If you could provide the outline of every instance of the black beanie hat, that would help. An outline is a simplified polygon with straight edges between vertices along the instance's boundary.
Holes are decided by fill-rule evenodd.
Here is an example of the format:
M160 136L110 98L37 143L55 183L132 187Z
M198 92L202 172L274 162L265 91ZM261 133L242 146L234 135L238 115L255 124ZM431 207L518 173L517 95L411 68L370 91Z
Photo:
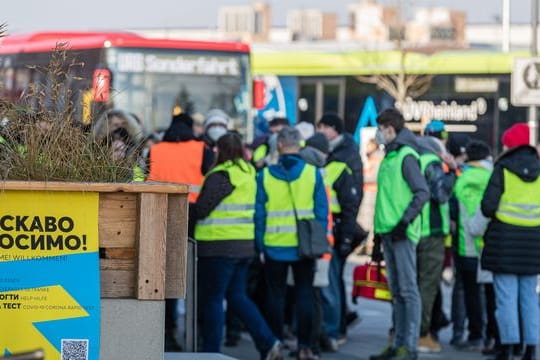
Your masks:
M455 157L465 154L467 145L471 140L469 136L464 134L456 133L451 133L448 140L447 144L447 148L451 155Z
M326 137L321 133L315 133L314 135L307 139L305 145L308 146L312 147L322 152L323 153L328 154L329 152L329 143Z
M488 144L482 141L478 140L471 140L466 147L466 152L468 161L472 161L483 160L487 158L491 155L490 150Z
M339 115L335 113L327 113L323 115L319 121L319 124L323 124L332 127L340 134L343 132L344 128L344 123L343 119L341 119Z
M189 137L193 137L193 129L192 131L193 124L193 120L191 116L182 112L181 114L173 116L171 123L167 130L165 132L163 137L163 141L170 142L176 142L180 141L186 137L186 135Z
M193 119L191 116L185 113L181 113L177 115L174 115L172 119L171 124L172 125L176 123L183 123L189 127L193 127L194 120Z

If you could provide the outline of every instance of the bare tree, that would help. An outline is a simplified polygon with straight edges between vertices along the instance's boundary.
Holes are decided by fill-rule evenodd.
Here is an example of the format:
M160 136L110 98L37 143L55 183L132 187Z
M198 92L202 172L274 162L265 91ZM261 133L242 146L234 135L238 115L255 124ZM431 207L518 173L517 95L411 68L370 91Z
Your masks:
M403 0L398 0L397 9L398 7L398 17L396 47L400 53L400 62L397 74L384 75L356 76L360 82L375 84L377 88L386 91L389 95L395 99L398 104L402 104L407 98L416 98L427 92L431 86L433 76L420 74L408 74L406 67L406 59L409 51L404 45L404 35L405 23L402 10L403 4Z
M407 74L405 64L405 60L407 55L407 51L401 48L400 53L400 66L398 74L382 75L358 76L357 79L362 82L374 84L380 89L385 91L396 100L396 102L401 104L408 98L416 98L427 92L431 86L433 75Z

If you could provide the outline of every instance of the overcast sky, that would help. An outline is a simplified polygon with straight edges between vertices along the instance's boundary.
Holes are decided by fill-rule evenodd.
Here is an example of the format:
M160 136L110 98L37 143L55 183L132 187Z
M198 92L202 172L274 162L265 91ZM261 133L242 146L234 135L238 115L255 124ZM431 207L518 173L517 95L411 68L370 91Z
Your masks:
M65 0L3 0L0 22L7 22L9 33L20 33L39 30L67 30L110 29L192 27L215 27L217 23L217 6L224 4L245 4L251 2L246 0L151 0L147 1L121 0L91 0L87 1ZM494 22L501 12L502 0L402 0L413 6L450 6L467 12L468 22ZM268 0L272 7L274 25L281 25L285 24L286 10L294 8L317 8L338 13L341 25L347 22L346 14L347 4L355 2L354 0ZM530 8L531 0L512 0L512 21L523 23L530 21ZM395 3L399 0L380 0L381 3Z

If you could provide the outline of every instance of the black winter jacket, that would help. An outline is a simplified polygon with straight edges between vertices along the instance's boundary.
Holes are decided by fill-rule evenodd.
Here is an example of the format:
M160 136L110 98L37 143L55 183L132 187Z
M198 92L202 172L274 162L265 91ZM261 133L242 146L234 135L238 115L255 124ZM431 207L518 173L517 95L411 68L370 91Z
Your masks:
M505 190L504 185L503 170L506 169L519 176L522 181L529 182L535 181L540 174L540 160L538 154L534 148L529 146L522 146L510 150L502 154L495 164L494 170L485 191L481 205L482 213L492 219L484 236L485 246L482 255L482 267L495 273L503 273L523 275L532 275L540 273L540 227L525 227L512 225L501 222L495 216L501 197Z
M353 179L357 195L356 198L357 203L356 205L357 213L363 196L363 168L358 147L351 135L346 133L342 133L343 139L329 155L327 162L338 161L346 163L351 171L352 171Z
M337 245L341 240L346 238L352 240L354 236L359 203L357 190L355 188L354 175L347 171L343 171L333 184L333 188L336 193L341 209L341 214L333 214L334 222L336 226L334 225L335 239Z

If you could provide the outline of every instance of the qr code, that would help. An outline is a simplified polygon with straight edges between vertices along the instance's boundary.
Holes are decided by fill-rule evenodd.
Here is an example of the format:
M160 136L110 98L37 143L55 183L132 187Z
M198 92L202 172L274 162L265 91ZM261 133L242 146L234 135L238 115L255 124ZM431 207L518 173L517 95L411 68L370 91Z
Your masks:
M88 351L89 339L61 339L61 360L88 360Z

